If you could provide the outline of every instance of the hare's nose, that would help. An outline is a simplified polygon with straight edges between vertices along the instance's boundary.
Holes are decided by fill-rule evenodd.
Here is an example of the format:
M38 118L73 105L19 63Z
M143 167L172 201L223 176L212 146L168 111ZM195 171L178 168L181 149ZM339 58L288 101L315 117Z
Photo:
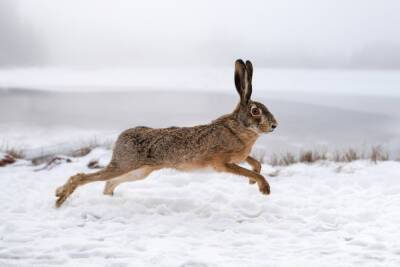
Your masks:
M271 128L274 129L277 127L277 123L276 125L275 123L271 125Z

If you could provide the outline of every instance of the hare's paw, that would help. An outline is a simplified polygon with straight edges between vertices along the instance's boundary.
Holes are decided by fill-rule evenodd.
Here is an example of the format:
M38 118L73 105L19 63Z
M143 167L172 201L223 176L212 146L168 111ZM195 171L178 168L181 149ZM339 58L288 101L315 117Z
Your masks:
M56 207L59 208L65 201L74 191L76 187L73 187L69 184L68 184L61 187L58 189L57 190L57 195L58 199L56 201Z
M59 196L63 195L66 190L66 186L64 185L65 186L61 186L56 189L56 197L61 197Z
M69 181L69 182L62 186L56 189L56 197L58 197L58 199L56 201L56 207L59 208L65 201L74 191L77 187L78 186L77 183Z
M69 184L66 184L66 185L59 187L56 191L57 200L56 201L56 207L59 208L65 201L72 192L71 188Z
M265 181L263 183L259 184L259 189L261 193L266 195L270 194L270 188L269 184Z
M111 181L107 181L104 188L103 193L105 195L113 196L114 192L114 185Z
M60 195L56 201L56 208L58 208L64 203L68 196L65 194L64 195Z

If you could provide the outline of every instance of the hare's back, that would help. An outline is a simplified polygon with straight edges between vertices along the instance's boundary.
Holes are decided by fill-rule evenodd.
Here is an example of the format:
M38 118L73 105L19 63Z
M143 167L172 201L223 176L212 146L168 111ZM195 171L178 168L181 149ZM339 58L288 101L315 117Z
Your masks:
M195 144L193 138L201 126L197 126L195 127L178 127L160 128L138 127L128 129L121 133L115 144L113 156L113 161L117 163L124 162L128 162L129 165L146 163L147 164L156 164L161 162L178 160L184 154L191 154L190 148Z

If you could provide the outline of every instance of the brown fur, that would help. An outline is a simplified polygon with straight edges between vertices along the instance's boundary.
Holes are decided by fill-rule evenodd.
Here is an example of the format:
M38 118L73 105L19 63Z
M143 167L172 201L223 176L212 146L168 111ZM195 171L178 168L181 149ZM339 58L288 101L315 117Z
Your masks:
M265 194L270 194L270 188L264 177L260 174L261 164L249 155L254 144L261 133L270 132L277 126L276 120L264 105L250 100L252 90L251 81L253 70L252 64L248 60L245 65L242 60L237 60L235 64L235 84L240 97L240 101L235 110L230 114L225 115L208 124L191 127L176 127L157 129L145 127L138 127L126 130L120 134L116 142L110 164L103 170L90 174L78 174L70 178L65 185L57 189L56 193L57 199L56 206L59 207L76 188L87 183L98 181L107 181L104 194L112 195L114 190L120 183L135 180L143 179L153 171L163 168L172 168L184 171L209 167L217 171L231 173L248 177L251 183L257 183L261 192ZM245 161L249 163L253 170L245 169L237 164Z

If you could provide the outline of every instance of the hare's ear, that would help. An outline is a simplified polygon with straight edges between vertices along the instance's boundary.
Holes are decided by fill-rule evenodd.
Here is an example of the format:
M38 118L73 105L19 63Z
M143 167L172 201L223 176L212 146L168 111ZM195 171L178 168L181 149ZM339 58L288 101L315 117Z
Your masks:
M251 86L252 83L253 69L253 68L252 64L248 59L246 62L246 67L248 75L248 79Z
M247 104L250 98L251 94L251 85L249 82L248 77L248 73L246 69L246 65L244 63L241 59L237 59L235 63L235 83L236 89L240 96L241 102L241 104Z

